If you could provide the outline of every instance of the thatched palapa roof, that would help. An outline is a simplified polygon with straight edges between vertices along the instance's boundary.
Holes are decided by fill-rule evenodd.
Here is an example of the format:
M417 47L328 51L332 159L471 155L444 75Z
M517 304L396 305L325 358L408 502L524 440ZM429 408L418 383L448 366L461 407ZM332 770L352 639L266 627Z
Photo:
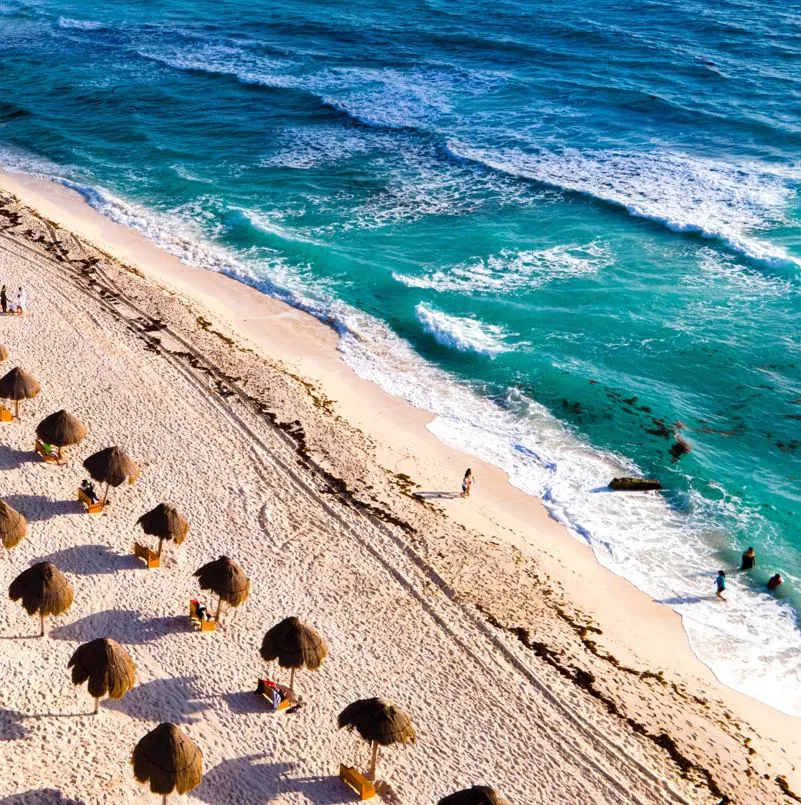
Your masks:
M40 392L40 386L37 380L28 373L18 367L16 367L9 372L0 379L0 398L18 401L35 397Z
M145 735L137 744L133 751L132 758L135 778L141 783L149 782L150 790L155 794L167 795L176 790L181 795L193 789L201 782L203 769L202 754L196 744L175 725L171 723L162 723L157 727Z
M202 566L193 575L199 579L201 589L209 590L217 594L220 598L231 606L236 607L245 602L249 595L250 581L241 567L227 556L220 556L219 558Z
M356 701L346 707L338 716L338 727L357 731L364 740L386 746L396 743L414 743L416 739L416 732L409 716L394 704L381 698L370 698Z
M504 799L493 789L487 786L478 785L470 788L454 793L439 800L438 805L509 805L508 801Z
M122 698L135 684L135 666L126 649L114 640L107 638L99 638L79 646L69 661L68 668L72 668L72 683L79 686L88 680L88 691L92 697L99 698L106 695L113 699Z
M63 409L48 416L40 422L36 429L36 435L43 442L60 447L64 447L80 443L87 435L87 428L76 418Z
M137 522L146 534L154 536L161 540L171 540L180 545L185 539L190 527L188 522L171 503L161 502L153 509L140 517Z
M317 670L328 655L328 647L324 639L314 628L295 617L288 617L270 629L265 635L260 652L263 659L267 661L277 660L280 666L286 668L299 668L304 667L311 670Z
M0 500L0 541L5 548L9 549L14 547L22 541L26 534L27 528L27 524L25 519L20 513L4 502Z
M83 463L84 467L95 481L108 484L113 487L117 487L126 481L133 483L139 476L139 466L134 462L117 446L112 446L90 455Z
M37 613L43 616L63 614L73 603L74 595L73 588L61 571L49 562L40 562L30 567L17 576L9 587L9 596L13 602L21 599L22 605L30 616Z

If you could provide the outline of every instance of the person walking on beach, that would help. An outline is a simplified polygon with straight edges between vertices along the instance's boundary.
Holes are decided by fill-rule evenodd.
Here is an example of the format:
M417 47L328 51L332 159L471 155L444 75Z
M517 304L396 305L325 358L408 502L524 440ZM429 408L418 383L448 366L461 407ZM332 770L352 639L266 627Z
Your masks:
M462 483L462 490L460 494L461 498L469 497L471 488L474 482L474 477L472 473L472 469L468 468L465 473Z
M2 313L5 314L8 312L8 301L6 287L7 286L3 285L0 289L0 308L2 309Z
M19 315L26 313L27 303L27 295L23 288L19 287L16 299L16 310Z
M775 575L771 577L767 583L767 588L771 591L775 591L783 582L782 576L778 572Z
M754 547L749 547L742 555L740 571L746 571L750 570L756 566L756 557Z
M724 594L726 587L726 582L725 573L723 570L719 570L717 576L715 580L716 588L716 594L719 599L723 600L727 600Z

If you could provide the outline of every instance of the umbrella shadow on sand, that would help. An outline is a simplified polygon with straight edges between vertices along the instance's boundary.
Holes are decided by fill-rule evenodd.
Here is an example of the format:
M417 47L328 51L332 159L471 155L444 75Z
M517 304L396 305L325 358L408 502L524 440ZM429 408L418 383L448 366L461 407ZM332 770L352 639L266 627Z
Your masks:
M66 548L43 557L43 561L49 561L64 572L77 575L110 574L126 570L136 570L144 565L132 554L119 554L111 550L108 546L97 544L88 544Z
M41 460L33 450L18 450L4 445L0 447L0 471L19 469L25 464Z
M77 500L55 500L39 495L16 494L5 497L4 501L25 516L29 522L38 521L45 521L60 516L71 514L77 514L82 512L82 504Z
M27 737L27 731L22 722L26 718L25 714L16 711L4 709L0 709L0 741L9 741L23 739Z
M84 801L70 798L65 798L60 790L49 788L47 789L30 790L21 794L16 794L0 799L0 805L43 805L47 802L47 805L88 805Z
M184 633L193 629L186 616L169 616L154 618L142 618L141 613L134 610L125 610L109 609L52 629L48 634L52 639L84 642L100 635L112 638L123 645L140 645L153 642L170 633Z
M153 721L167 721L177 724L195 722L197 714L209 709L210 705L201 700L196 689L196 676L183 676L170 678L157 679L135 686L123 698L116 700L107 699L102 702L102 708L118 711L134 718Z
M262 763L268 756L261 754L255 754L223 761L205 773L201 785L192 792L194 797L211 805L227 805L236 799L236 794L240 791L244 800L248 792L259 791L265 798L265 802L276 801L287 793L301 793L305 800L320 805L333 805L344 802L347 792L337 776L293 777L292 773L296 764L283 762Z
M227 704L231 712L240 715L250 715L262 713L267 714L272 714L271 706L265 699L263 695L255 693L255 683L254 690L246 691L239 691L222 694L220 698Z

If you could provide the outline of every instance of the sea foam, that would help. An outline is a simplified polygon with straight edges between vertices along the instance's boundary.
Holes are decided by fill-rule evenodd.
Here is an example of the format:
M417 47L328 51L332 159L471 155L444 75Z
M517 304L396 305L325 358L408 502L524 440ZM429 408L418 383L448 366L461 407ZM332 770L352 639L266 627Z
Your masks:
M484 293L493 294L536 288L551 282L584 276L597 272L612 262L611 250L606 245L594 242L583 245L560 245L540 250L504 250L499 253L456 265L447 270L438 269L419 275L393 273L393 278L407 287L433 290L440 293L453 292L475 295Z
M58 28L67 29L89 31L101 30L105 28L105 24L99 21L69 18L61 16L58 20Z
M441 345L465 352L473 352L491 357L514 348L505 341L510 335L502 326L483 323L472 317L460 317L446 314L423 303L416 305L415 312L418 320L424 329Z
M677 232L694 233L717 241L744 257L775 267L801 268L801 259L790 254L784 248L754 236L750 232L785 223L785 209L793 194L788 177L758 165L741 166L669 152L632 153L612 151L582 152L574 149L525 151L517 149L485 149L451 139L447 148L455 158L469 160L495 170L589 196L623 207L630 215L649 219Z

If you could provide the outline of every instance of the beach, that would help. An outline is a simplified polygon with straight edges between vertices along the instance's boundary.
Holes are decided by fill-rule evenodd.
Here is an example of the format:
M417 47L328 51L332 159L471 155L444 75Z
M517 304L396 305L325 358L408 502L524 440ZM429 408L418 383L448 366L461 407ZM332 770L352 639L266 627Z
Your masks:
M425 428L430 416L357 377L337 353L337 334L324 324L227 277L185 265L136 234L96 214L74 192L34 177L2 175L0 278L9 288L26 287L31 310L0 322L9 368L19 365L39 379L43 392L22 406L21 421L2 425L3 499L29 519L28 536L3 561L4 585L34 561L51 560L75 586L75 604L36 639L37 623L9 600L1 613L2 657L0 803L148 802L153 797L133 779L129 754L140 737L162 720L176 723L199 744L204 756L204 782L176 802L337 803L355 799L336 776L340 762L366 768L368 749L355 736L336 730L336 715L354 699L388 697L410 714L418 732L416 746L382 750L379 766L384 801L423 805L473 783L495 785L512 803L581 802L785 802L800 792L798 720L722 686L692 654L678 616L597 564L591 550L549 517L542 504L509 485L503 472L444 445ZM258 650L266 629L291 614L309 621L329 641L330 656L319 672L300 672L296 685L306 704L297 714L274 714L254 692L258 678L289 675L262 662ZM120 701L103 702L96 717L86 690L72 688L66 664L79 643L110 636L128 648L137 667L137 686ZM251 578L251 599L225 615L218 631L202 635L188 618L188 601L200 593L192 572L223 553L239 562ZM99 516L84 514L75 498L85 456L117 443L143 468L138 483L112 491L112 504ZM161 568L148 571L132 554L136 519L163 499L173 502L192 524L185 544L168 547ZM45 415L64 407L88 425L89 435L62 467L46 465L33 452L34 427ZM478 479L470 500L458 498L460 478L469 465Z

